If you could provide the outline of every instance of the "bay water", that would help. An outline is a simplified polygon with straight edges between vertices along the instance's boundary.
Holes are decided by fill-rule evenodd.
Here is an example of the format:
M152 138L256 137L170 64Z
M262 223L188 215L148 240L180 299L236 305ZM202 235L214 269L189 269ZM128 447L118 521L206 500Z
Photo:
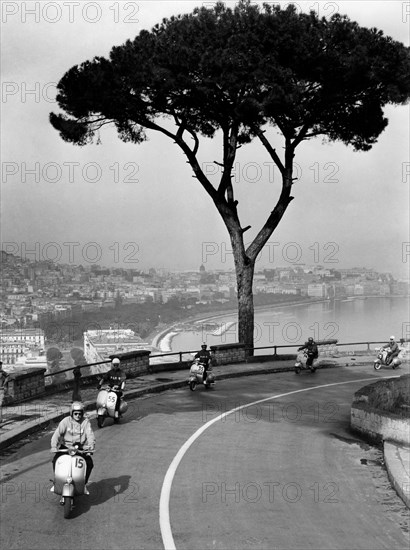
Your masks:
M273 352L265 347L288 345L294 346L304 343L310 335L316 340L338 339L338 343L373 342L387 342L390 336L394 335L398 339L410 339L410 297L406 296L389 297L361 297L311 303L307 304L271 306L255 310L254 347L266 349L255 350L255 355ZM237 314L218 316L197 321L194 326L190 323L189 330L168 334L167 347L174 352L192 350L197 350L203 342L209 345L227 344L237 342ZM354 345L343 349L365 349Z

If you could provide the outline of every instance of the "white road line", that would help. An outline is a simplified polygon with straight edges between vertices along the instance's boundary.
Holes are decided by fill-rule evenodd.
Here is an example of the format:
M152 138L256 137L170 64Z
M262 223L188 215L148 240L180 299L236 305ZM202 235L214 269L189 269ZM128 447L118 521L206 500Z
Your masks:
M173 479L177 469L185 454L191 446L200 436L209 427L223 418L245 408L265 402L294 394L313 390L323 388L351 383L370 381L375 381L375 377L367 378L327 384L296 390L289 392L272 396L242 405L225 412L213 419L209 421L196 431L184 444L179 450L172 461L165 475L161 491L159 506L159 520L162 539L165 550L176 550L175 544L170 523L169 508L170 496ZM394 376L387 376L379 378L392 378L399 377L399 375Z

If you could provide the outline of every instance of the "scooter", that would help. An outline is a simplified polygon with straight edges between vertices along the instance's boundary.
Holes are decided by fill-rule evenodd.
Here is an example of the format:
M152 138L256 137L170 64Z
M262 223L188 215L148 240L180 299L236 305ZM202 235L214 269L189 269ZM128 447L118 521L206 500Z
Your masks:
M205 366L198 358L195 359L190 368L190 375L188 381L189 387L191 391L195 391L198 384L203 384L206 389L210 389L215 382L215 378L211 366L208 367L205 381L204 383L203 377Z
M312 364L309 368L307 365L308 354L307 351L300 351L297 356L296 361L294 368L296 374L299 374L301 370L310 370L311 373L314 373L316 371L316 367Z
M374 348L378 353L377 357L374 361L374 369L379 371L382 366L391 366L393 370L397 368L401 365L401 360L397 356L393 358L389 365L386 364L386 360L389 353L390 353L391 349L390 347L385 348L381 347L382 348Z
M110 386L102 386L97 396L96 406L97 410L97 424L99 428L103 427L106 418L113 418L114 423L119 423L121 417L128 410L128 404L122 399L119 411L115 411L117 400L120 398L118 394L119 390L118 386L108 387Z
M74 506L74 498L85 494L86 465L86 461L83 455L92 454L90 451L81 451L77 445L69 449L61 449L57 452L64 452L65 454L58 457L55 464L54 481L54 493L61 496L60 503L64 508L64 518L68 518Z

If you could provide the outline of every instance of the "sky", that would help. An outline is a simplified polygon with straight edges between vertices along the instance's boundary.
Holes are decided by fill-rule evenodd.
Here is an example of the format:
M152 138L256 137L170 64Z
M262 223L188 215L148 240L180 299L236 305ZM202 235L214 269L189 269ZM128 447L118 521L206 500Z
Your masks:
M212 2L172 1L105 1L23 2L2 0L1 61L2 88L1 109L1 249L32 261L47 260L72 264L113 266L138 269L197 270L202 263L207 270L233 268L233 259L227 231L210 198L194 178L184 155L168 138L150 132L148 141L140 145L124 144L109 127L101 133L101 143L79 147L64 142L48 122L49 112L60 112L55 100L56 84L68 69L95 56L108 56L111 48L133 38L143 29L150 29L165 17L190 12L194 7ZM296 264L319 265L333 269L361 266L391 273L398 278L408 278L410 261L409 211L410 152L409 135L409 105L384 108L390 123L370 152L356 152L340 143L326 143L320 138L301 143L296 150L295 169L298 180L293 189L294 199L257 261L257 269L288 267ZM252 226L246 234L250 243L276 203L281 184L278 171L262 148L256 142L240 149L235 167L241 226ZM352 1L338 2L294 2L298 10L314 9L321 16L329 16L336 11L367 27L375 27L409 47L410 1ZM205 171L216 184L216 161L221 161L221 140L218 136L201 144L200 161ZM272 144L281 152L283 145L279 133L271 130Z

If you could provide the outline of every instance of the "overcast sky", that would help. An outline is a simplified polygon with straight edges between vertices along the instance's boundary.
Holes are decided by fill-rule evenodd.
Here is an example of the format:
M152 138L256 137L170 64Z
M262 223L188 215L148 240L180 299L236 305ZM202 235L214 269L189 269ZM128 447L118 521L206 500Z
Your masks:
M112 0L99 2L2 2L2 113L1 132L2 176L1 237L2 249L29 259L47 259L85 265L96 264L134 268L198 269L202 263L209 269L234 267L227 231L207 194L193 177L184 155L170 140L160 135L149 134L149 140L140 146L121 143L113 129L101 132L102 143L81 148L64 142L48 122L49 112L59 112L55 99L55 85L69 68L95 56L107 56L113 45L119 45L172 14L190 12L196 6L213 2L166 1L122 2ZM290 266L295 263L320 264L331 268L361 266L391 272L400 277L408 276L410 261L409 238L409 109L409 105L386 108L389 125L370 152L357 153L342 144L323 144L321 139L301 143L296 152L296 175L300 178L293 191L294 199L258 262L258 267ZM242 226L253 226L246 234L251 241L273 207L280 189L279 175L266 153L256 143L239 150L235 174ZM336 10L366 27L376 27L409 46L410 2L367 1L341 2L297 2L297 6L304 11L310 7L326 17ZM201 163L209 175L215 170L214 160L221 161L220 139L216 138L201 145ZM280 152L282 143L278 134L273 144Z

